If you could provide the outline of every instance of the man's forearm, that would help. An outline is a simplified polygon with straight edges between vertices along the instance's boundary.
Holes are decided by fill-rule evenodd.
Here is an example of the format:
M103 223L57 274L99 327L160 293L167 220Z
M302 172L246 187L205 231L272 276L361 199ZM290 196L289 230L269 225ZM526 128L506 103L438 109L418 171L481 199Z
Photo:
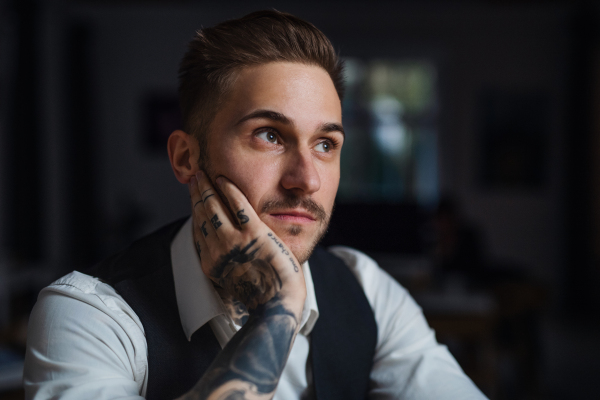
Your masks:
M286 309L280 298L277 294L271 301L253 311L245 325L237 333L219 354L204 375L192 390L180 398L180 400L218 399L227 400L264 399L272 399L297 332L299 323L293 313Z

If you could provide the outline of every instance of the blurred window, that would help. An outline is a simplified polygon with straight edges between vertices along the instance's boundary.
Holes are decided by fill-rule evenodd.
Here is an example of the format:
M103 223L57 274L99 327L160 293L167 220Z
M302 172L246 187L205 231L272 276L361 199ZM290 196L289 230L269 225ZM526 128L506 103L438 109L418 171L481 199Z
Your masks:
M345 60L347 89L343 105L344 126L347 134L344 146L341 169L342 173L338 200L342 202L398 202L414 200L423 205L435 203L438 197L438 162L436 116L437 112L436 85L436 69L431 62L416 60L374 60L366 61L350 58Z

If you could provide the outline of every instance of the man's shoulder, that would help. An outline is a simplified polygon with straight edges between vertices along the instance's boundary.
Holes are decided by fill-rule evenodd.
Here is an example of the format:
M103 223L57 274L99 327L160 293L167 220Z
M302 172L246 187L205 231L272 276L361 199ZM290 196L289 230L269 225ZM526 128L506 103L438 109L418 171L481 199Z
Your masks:
M54 321L58 330L62 325L76 324L85 320L102 318L98 315L105 315L128 330L135 329L143 332L143 328L136 314L113 287L90 275L76 271L72 271L60 278L41 290L33 312L32 317L41 321L46 319L58 310L70 310L66 314L76 314L78 318L59 318Z
M361 286L367 298L377 317L383 310L387 310L388 304L395 303L401 304L408 298L414 302L405 288L395 279L390 274L380 267L376 260L364 253L356 249L345 246L333 246L326 249L331 253L340 258L354 275Z
M153 272L158 268L171 265L170 245L175 236L189 217L185 217L163 226L135 241L125 249L109 257L83 272L89 275L99 278L113 286L118 283L126 279L135 279Z
M375 260L366 254L354 248L346 246L332 246L326 249L334 255L341 259L356 277L365 290L365 285L370 283L385 282L392 282L397 283L389 274L380 267L376 260Z
M105 310L109 310L121 312L128 308L125 302L112 286L91 275L77 271L72 271L53 282L42 290L38 298L38 302L47 302L49 298L51 302L67 303L72 304L73 302L86 303L98 309Z
M327 252L328 251L344 261L347 266L352 269L360 268L375 269L380 268L376 261L366 254L354 248L340 245L336 245L327 248Z
M94 295L99 293L101 291L106 291L106 287L102 287L107 285L103 285L102 282L95 277L78 271L73 271L56 280L42 290L45 291L53 291L67 294L68 293L75 295L80 294L90 294Z

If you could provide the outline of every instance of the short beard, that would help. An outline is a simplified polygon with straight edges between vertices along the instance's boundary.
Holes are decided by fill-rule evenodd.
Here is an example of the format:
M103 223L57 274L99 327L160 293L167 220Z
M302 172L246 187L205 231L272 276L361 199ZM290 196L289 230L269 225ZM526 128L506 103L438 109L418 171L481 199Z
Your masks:
M316 234L313 239L306 248L297 252L298 254L294 253L297 259L300 264L304 264L308 260L312 254L315 248L327 232L330 218L328 218L320 229ZM290 228L293 229L294 227ZM298 228L302 229L301 227Z
M309 197L299 197L289 191L282 200L271 200L266 202L261 209L261 214L266 214L281 209L285 209L301 207L305 209L312 214L315 219L319 224L319 229L310 242L307 247L299 252L294 253L298 261L302 264L309 259L314 249L327 232L333 209L328 213L324 208ZM299 225L293 225L288 229L288 233L292 236L299 236L303 231L303 227Z

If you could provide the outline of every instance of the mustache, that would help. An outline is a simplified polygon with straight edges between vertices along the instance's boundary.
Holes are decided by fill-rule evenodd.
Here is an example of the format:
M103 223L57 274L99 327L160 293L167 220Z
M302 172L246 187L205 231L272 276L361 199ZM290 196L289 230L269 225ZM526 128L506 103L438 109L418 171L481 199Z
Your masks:
M328 220L329 215L322 206L309 197L303 197L292 195L287 195L284 199L278 200L269 200L264 203L261 209L261 213L270 213L279 209L286 209L302 207L307 211L314 217L316 221L322 222Z

